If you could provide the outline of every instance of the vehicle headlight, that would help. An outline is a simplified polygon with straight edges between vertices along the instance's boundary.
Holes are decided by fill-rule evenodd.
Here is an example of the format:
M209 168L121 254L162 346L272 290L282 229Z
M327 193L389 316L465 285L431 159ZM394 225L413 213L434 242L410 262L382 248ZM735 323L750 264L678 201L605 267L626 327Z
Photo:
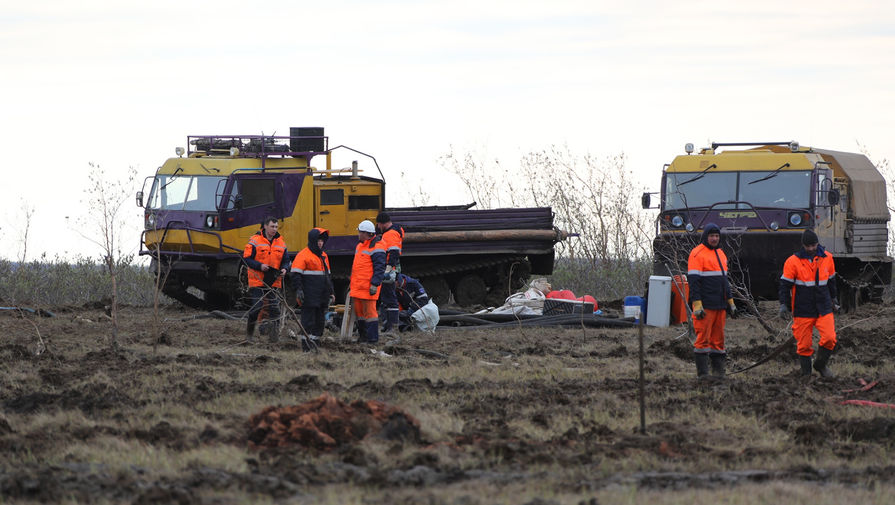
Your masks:
M676 215L672 217L671 222L672 225L677 228L681 227L683 224L683 220L681 216L677 215Z
M793 226L798 226L803 223L802 222L802 218L800 214L796 213L789 215L789 223Z
M151 213L147 215L146 224L147 229L154 229L156 224L156 216Z
M778 225L777 221L772 221L769 226L772 231L777 231L779 228L779 223Z
M215 216L211 215L208 215L205 221L206 227L211 228L214 226L215 222Z
M692 223L687 223L685 227L686 231L692 233L695 229Z

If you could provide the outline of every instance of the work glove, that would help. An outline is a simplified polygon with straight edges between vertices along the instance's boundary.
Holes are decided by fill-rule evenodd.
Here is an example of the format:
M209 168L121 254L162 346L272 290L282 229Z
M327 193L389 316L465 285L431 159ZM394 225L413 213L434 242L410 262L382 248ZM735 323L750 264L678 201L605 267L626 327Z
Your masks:
M727 315L732 319L735 319L738 315L738 311L736 307L735 303L733 299L728 299Z
M833 299L832 302L832 308L834 313L839 314L841 311L841 306L838 302L838 300Z
M371 295L375 295L377 292L378 288L379 287L375 285L371 285L369 289L369 294Z
M304 299L304 294L302 290L297 290L296 293L296 302L298 306L299 306L303 305Z
M784 304L781 304L779 309L778 316L779 318L784 320L788 320L791 318L791 314L790 310L788 306Z
M693 302L693 317L696 319L701 320L705 318L705 312L701 300L697 300Z
M331 294L329 298L329 305L334 305L335 303L335 295L333 294Z

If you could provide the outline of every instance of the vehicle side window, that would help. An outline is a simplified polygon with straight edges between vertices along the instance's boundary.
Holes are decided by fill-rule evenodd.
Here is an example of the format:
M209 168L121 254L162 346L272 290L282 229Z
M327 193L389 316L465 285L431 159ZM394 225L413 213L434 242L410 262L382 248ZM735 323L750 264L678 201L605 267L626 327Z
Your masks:
M257 206L273 204L275 201L275 186L274 179L239 179L239 193L242 197L242 204L243 208L248 208Z
M379 195L358 195L356 196L349 196L349 210L379 210Z
M344 205L344 189L326 189L320 191L320 205Z

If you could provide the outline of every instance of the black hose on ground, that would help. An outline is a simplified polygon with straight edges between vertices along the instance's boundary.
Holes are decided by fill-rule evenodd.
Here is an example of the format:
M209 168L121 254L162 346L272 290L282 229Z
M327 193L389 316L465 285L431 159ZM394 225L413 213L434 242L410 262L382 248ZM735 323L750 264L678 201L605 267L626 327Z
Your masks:
M607 318L598 316L577 314L562 314L551 316L539 316L504 322L490 322L473 326L461 326L457 327L447 326L456 322L465 322L455 316L448 316L439 320L439 327L444 323L447 328L468 329L479 329L504 328L522 326L536 327L553 326L582 326L600 328L635 328L635 323L621 319ZM470 317L470 319L477 319L477 317Z

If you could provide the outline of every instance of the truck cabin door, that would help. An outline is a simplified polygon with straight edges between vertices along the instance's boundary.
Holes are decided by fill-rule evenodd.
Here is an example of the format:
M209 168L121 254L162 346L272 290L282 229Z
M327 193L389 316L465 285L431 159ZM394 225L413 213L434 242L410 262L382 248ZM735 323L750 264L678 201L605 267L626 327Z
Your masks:
M266 216L282 217L282 210L279 196L282 184L278 184L276 174L238 174L233 177L228 189L230 197L224 202L226 206L222 213L222 219L224 223L240 230L239 237L248 238L260 229L260 223Z
M838 203L834 205L830 202L831 194L835 189L832 171L824 164L818 163L816 170L814 201L815 230L824 246L832 252L839 252L844 250L845 246L844 239L841 235L843 230L842 216Z
M330 230L330 236L356 236L358 224L365 219L374 220L381 207L381 185L368 181L351 181L345 184L340 181L336 183L321 182L316 185L317 201L316 226Z

